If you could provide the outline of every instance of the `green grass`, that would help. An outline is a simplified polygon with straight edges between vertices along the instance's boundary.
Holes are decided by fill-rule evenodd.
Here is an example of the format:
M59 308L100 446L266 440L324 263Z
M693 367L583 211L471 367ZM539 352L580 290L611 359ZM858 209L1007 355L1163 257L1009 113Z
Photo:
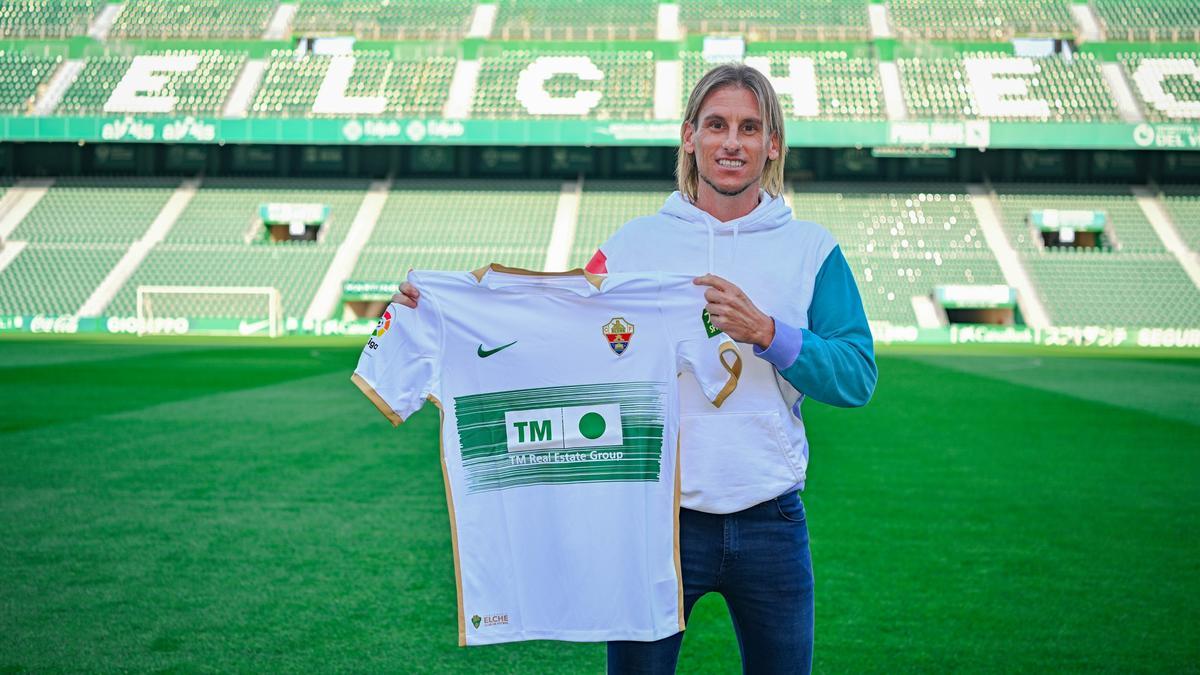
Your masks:
M454 585L445 502L437 453L438 412L430 406L395 431L349 383L359 341L257 341L23 339L0 343L0 672L110 671L239 672L601 672L603 645L540 642L467 649L457 648ZM964 350L894 349L881 352L879 391L865 410L838 410L809 401L804 407L813 451L806 501L817 582L816 671L833 673L1035 671L1197 672L1200 656L1200 362L1194 352L1163 359L1136 353L977 348ZM721 599L709 595L696 607L679 663L681 672L738 672L736 643Z

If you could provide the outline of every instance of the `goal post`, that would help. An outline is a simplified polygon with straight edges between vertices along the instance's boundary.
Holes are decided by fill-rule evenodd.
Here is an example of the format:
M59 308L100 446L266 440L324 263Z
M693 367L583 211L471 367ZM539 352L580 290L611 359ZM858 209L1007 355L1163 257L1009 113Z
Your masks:
M243 335L260 334L264 329L271 338L282 334L282 304L280 291L274 287L229 286L163 286L143 285L136 288L136 304L138 335L145 335L156 320L176 318L212 318L241 320L236 332Z

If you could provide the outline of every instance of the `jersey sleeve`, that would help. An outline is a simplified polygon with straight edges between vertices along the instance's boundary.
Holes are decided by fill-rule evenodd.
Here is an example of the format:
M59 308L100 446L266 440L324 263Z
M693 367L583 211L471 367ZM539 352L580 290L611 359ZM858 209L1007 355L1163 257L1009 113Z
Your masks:
M422 406L424 401L435 393L438 355L441 335L440 319L431 298L424 294L416 310L394 303L388 306L368 340L351 379L354 383L395 427Z
M660 306L669 333L676 346L676 366L678 372L691 372L696 378L707 397L718 408L736 387L742 371L741 354L736 343L712 324L705 309L704 287L693 284L691 276L663 276L660 295Z

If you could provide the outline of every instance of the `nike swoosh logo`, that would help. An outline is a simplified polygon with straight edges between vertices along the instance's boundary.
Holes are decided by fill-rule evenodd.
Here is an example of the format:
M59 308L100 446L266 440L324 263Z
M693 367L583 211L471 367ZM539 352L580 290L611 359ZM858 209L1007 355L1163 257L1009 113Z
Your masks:
M517 342L516 340L505 345L489 350L485 350L482 344L480 344L477 350L477 355L481 358L485 358L511 346Z
M267 328L270 322L269 320L265 320L257 322L249 323L243 320L239 325L239 333L242 335L250 335Z

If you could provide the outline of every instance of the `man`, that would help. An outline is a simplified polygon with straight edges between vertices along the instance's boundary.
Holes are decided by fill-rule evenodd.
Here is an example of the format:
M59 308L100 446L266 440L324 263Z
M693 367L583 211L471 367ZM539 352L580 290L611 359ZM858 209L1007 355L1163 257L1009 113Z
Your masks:
M810 672L813 634L813 580L804 510L797 493L804 485L808 448L799 408L804 395L838 406L864 406L873 392L877 375L870 333L852 274L832 235L815 223L794 220L783 199L784 125L779 100L766 77L745 65L729 64L716 67L697 82L686 107L677 166L678 191L670 196L660 213L630 221L599 248L587 271L660 271L696 274L695 283L706 286L707 312L712 323L734 340L751 345L758 358L746 361L738 388L719 410L707 401L691 375L681 375L681 470L680 551L686 616L700 597L711 590L722 594L729 606L746 673ZM655 642L609 642L609 672L673 673L682 639L681 633ZM414 307L420 294L406 283L393 300Z

